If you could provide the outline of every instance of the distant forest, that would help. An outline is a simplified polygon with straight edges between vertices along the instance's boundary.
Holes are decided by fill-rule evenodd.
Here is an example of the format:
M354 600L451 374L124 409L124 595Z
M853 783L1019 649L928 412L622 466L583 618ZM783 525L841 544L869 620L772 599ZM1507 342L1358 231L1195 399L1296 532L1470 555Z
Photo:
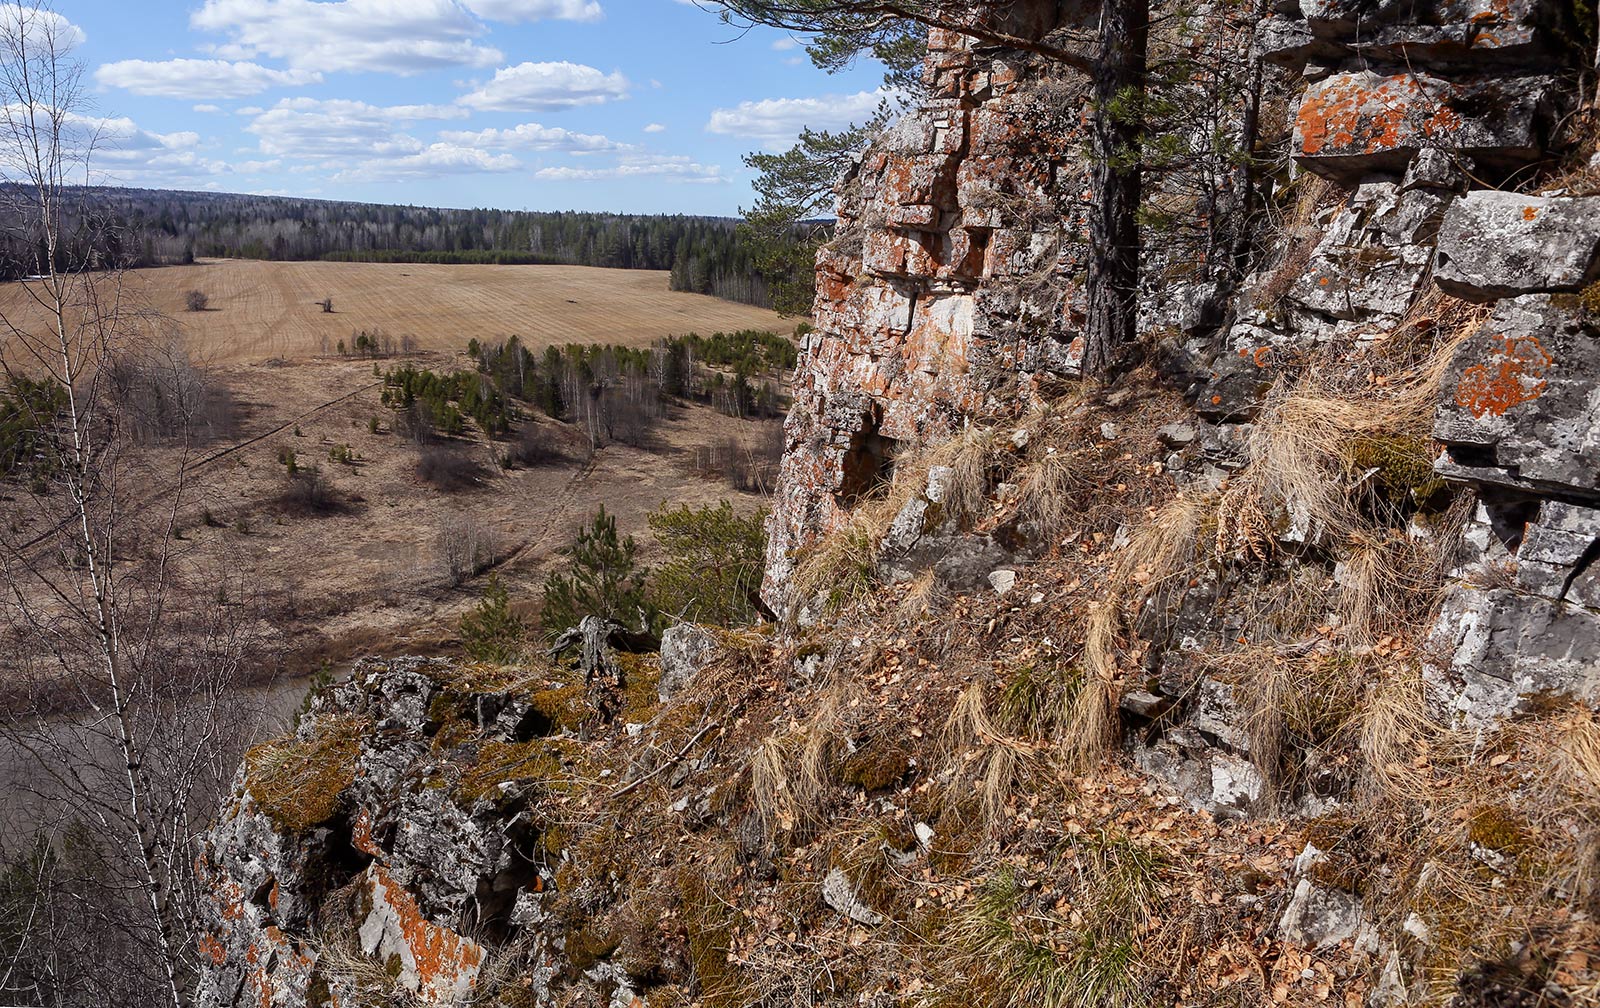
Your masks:
M186 264L200 258L495 264L562 264L671 271L670 288L770 308L768 285L756 270L734 219L677 215L626 215L590 212L534 212L481 209L461 210L318 200L291 197L96 187L76 190L83 198L72 218L73 249L61 252L63 263L90 246L107 266L134 267ZM11 279L39 272L42 251L12 238L4 244L0 278Z

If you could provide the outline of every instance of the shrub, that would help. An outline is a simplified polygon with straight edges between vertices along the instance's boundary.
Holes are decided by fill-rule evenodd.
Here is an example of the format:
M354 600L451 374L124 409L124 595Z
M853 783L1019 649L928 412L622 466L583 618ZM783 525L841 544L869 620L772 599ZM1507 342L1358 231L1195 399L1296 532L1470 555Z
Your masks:
M339 510L340 504L336 490L316 465L295 466L291 454L287 485L280 497L280 504L286 511L299 514L324 514Z
M530 419L522 423L518 428L515 436L505 455L508 469L512 464L530 467L559 464L570 460L561 443L559 429L538 423Z
M664 505L648 517L649 526L669 557L654 574L652 601L662 611L687 620L724 626L746 625L759 621L764 611L758 593L763 574L766 545L765 508L748 516L738 515L726 499L718 505L691 509L686 504L672 510Z
M497 578L491 578L479 602L462 617L458 627L464 651L473 660L498 664L505 664L515 660L526 646L528 628L523 618L512 610L508 592Z
M195 444L233 436L237 424L231 391L211 373L193 364L179 343L164 346L158 345L119 355L110 365L107 383L120 425L140 444L184 442Z
M493 533L481 524L464 519L454 519L441 526L436 539L440 560L447 581L453 586L460 584L490 567L495 561L497 551Z
M206 310L209 300L208 295L198 290L188 290L184 296L185 309L190 312L202 312Z
M589 526L580 530L572 546L563 552L567 559L566 569L553 570L545 584L541 622L543 631L552 638L591 615L613 619L633 626L654 624L655 619L646 599L645 582L648 570L638 566L635 559L637 545L632 536L619 536L613 517L602 507Z
M471 458L445 445L430 444L422 446L417 466L417 473L426 482L438 489L448 491L464 489L477 485L482 475L480 466Z

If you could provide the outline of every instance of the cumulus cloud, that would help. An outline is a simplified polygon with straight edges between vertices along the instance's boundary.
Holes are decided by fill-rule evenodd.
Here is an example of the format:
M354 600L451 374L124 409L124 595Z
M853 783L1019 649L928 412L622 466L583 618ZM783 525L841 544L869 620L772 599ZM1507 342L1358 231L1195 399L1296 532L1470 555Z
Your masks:
M208 114L218 114L226 111L221 107L213 104L205 103L193 105L192 110L197 113Z
M217 55L234 60L264 55L285 61L292 67L311 72L368 71L409 74L453 66L489 66L504 60L501 52L478 41L487 31L485 23L458 0L339 0L330 3L312 0L208 0L190 16L193 28L225 35L231 40L215 49ZM499 5L511 6L506 0L495 0Z
M706 184L728 182L727 178L722 175L719 166L701 164L685 156L642 154L621 158L616 165L600 168L580 168L561 166L542 168L534 173L535 178L548 181L593 181L624 178L657 177L670 181Z
M104 64L95 71L95 80L102 85L120 88L142 95L192 99L196 97L235 98L253 95L273 87L292 87L321 82L322 74L313 71L271 69L252 62L234 62L218 59L176 59L157 62L133 59Z
M422 142L398 130L399 123L455 115L458 111L447 107L418 105L381 107L355 100L300 97L285 99L256 115L245 130L256 135L263 154L300 158L387 157L411 155L424 150Z
M494 173L514 170L521 166L516 158L508 154L492 154L482 150L442 142L432 144L412 154L390 159L369 159L350 169L334 175L334 181L395 181L474 173Z
M449 143L478 148L559 151L574 153L591 153L629 150L631 145L615 141L601 135L578 133L558 127L547 127L537 123L525 123L509 129L490 128L477 131L445 131L440 134L440 140Z
M842 128L870 117L882 101L896 97L889 90L881 88L849 95L833 95L808 98L789 98L746 101L733 108L714 109L705 127L708 132L772 142L790 142L805 128L829 130Z
M227 163L204 156L198 151L200 136L192 131L160 133L145 129L127 117L98 117L65 112L61 116L61 152L66 161L69 178L91 184L134 184L158 186L195 186L229 170ZM10 174L25 173L23 153L13 148L0 150L0 167ZM7 108L8 115L19 117L28 114L21 105ZM49 109L34 107L33 115L49 117Z
M657 133L664 132L667 127L660 123L654 123L654 122L645 126L642 130L646 133Z
M593 0L462 0L465 6L481 17L491 20L507 22L550 20L596 21L604 15L601 5Z
M60 52L82 45L87 39L87 35L81 28L59 13L52 10L14 3L2 3L0 7L0 22L6 25L9 32L25 39L31 47L38 49L52 48Z
M607 74L591 66L561 61L557 62L527 62L497 70L493 78L459 99L460 103L481 111L532 111L558 109L600 104L627 97L629 83L619 71Z

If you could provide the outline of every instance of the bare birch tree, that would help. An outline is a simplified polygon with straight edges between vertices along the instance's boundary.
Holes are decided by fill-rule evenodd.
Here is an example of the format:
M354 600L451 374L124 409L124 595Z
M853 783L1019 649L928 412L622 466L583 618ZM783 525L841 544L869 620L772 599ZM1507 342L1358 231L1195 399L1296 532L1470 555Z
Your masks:
M13 932L0 931L0 978L37 1004L163 1003L186 1008L194 962L194 843L237 759L242 732L235 687L250 647L224 582L207 582L210 598L172 589L189 563L176 534L185 492L186 446L167 452L171 471L158 475L146 455L130 450L139 419L119 410L115 386L120 360L168 360L176 388L189 377L175 358L139 353L167 331L157 316L139 307L118 270L105 268L95 252L111 225L84 206L91 165L105 128L87 109L71 23L39 3L0 6L0 223L22 236L34 256L20 298L8 298L0 315L0 361L11 430L26 432L29 452L13 454L14 470L0 475L18 483L0 538L0 615L9 664L0 727L11 779L5 829L34 838L18 864L35 866L35 891L14 899ZM163 367L146 364L148 380L163 381ZM177 424L183 437L194 427L190 417Z

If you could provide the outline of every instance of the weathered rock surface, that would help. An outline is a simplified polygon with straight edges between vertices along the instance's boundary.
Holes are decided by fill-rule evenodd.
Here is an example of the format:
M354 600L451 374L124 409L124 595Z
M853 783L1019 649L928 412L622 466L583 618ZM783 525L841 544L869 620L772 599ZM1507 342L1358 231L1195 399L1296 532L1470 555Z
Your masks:
M1083 261L1083 211L1064 166L1082 141L1078 113L1081 85L1050 73L1036 56L973 46L963 36L935 30L924 74L933 95L870 149L840 186L839 237L817 257L816 329L802 345L796 401L786 426L786 451L771 523L765 598L779 610L796 553L830 529L888 474L896 453L915 443L939 441L956 429L951 419L978 411L1005 385L1008 397L1025 396L1036 374L1072 374L1083 305L1075 276ZM1004 562L980 547L964 570Z
M1425 667L1431 698L1437 708L1476 728L1490 727L1515 714L1535 711L1567 699L1600 704L1600 612L1508 589L1460 588L1447 599L1438 621L1433 644L1450 659L1448 665Z
M1400 173L1424 149L1445 149L1478 163L1525 164L1540 158L1553 109L1554 80L1543 77L1490 78L1462 81L1399 68L1390 74L1363 68L1333 74L1308 86L1295 121L1296 158L1311 171L1349 180L1376 172Z
M717 642L709 631L693 623L680 623L664 631L661 638L660 654L661 675L658 686L658 697L663 704L685 688L707 665L717 650Z
M1536 293L1499 302L1480 332L1460 348L1446 383L1433 435L1448 449L1435 468L1443 475L1510 490L1600 500L1600 330L1584 317L1575 299Z
M1434 280L1444 291L1469 300L1493 300L1543 292L1576 292L1595 279L1600 267L1600 197L1544 197L1497 191L1481 191L1467 194L1450 208L1439 234Z
M541 836L520 786L459 779L439 748L439 731L470 723L485 734L488 757L536 759L539 735L552 730L548 717L525 702L496 692L463 693L452 684L453 663L417 659L362 663L349 681L318 700L299 727L298 742L339 743L327 734L359 730L349 762L331 770L323 757L285 776L259 760L247 765L221 820L204 843L199 863L215 894L199 1001L206 1006L270 1005L283 1008L359 1003L349 957L369 956L399 996L408 993L427 1003L449 1003L473 987L486 958L484 939L499 940L517 923L535 918L554 881L533 859ZM334 798L328 818L307 828L285 820L282 809Z

